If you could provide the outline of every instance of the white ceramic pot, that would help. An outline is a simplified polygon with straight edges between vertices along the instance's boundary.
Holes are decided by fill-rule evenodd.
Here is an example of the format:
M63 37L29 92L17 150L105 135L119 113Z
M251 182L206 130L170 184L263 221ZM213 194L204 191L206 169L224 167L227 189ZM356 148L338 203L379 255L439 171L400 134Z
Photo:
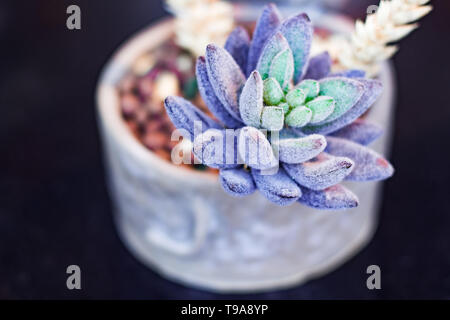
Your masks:
M109 184L115 206L115 219L122 239L133 254L144 263L171 279L193 286L221 292L252 292L292 286L330 271L358 252L372 236L377 220L377 211L381 202L380 193L381 183L347 183L360 199L360 207L346 211L321 211L308 208L297 203L288 207L279 207L270 203L257 192L248 198L236 199L226 194L219 185L217 176L207 173L184 169L163 160L148 150L134 138L121 117L116 85L137 57L156 46L172 35L173 21L166 20L139 33L121 47L106 66L99 82L97 96L99 118L109 176ZM393 109L393 75L391 66L384 64L381 76L385 89L383 95L367 117L385 128L385 135L373 145L374 149L385 155L390 141Z

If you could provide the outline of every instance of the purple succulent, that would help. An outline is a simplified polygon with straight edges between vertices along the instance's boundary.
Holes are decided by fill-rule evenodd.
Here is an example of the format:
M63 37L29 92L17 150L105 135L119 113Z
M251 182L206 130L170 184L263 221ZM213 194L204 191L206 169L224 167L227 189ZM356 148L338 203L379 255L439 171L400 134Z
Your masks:
M220 182L224 190L233 196L246 196L258 189L269 201L284 206L297 201L311 207L321 209L343 209L358 206L358 197L339 183L344 180L369 181L386 179L393 174L393 167L380 155L365 146L381 135L380 127L358 118L374 103L381 92L382 86L378 80L364 79L364 72L357 70L349 70L336 74L330 73L332 63L327 52L309 58L313 29L307 14L300 14L283 21L275 5L269 4L265 8L257 23L253 38L241 27L232 32L224 48L212 44L207 47L205 57L198 57L196 71L200 94L216 119L211 119L188 101L179 97L168 97L165 102L167 113L177 128L184 130L193 143L193 151L196 158L204 164L220 170Z

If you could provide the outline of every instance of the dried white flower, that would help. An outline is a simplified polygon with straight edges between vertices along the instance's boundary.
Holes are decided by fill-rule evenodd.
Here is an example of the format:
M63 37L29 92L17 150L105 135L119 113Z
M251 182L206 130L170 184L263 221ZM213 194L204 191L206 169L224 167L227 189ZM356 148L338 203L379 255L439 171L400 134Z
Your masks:
M429 13L432 9L431 5L426 5L430 0L382 0L376 12L367 16L365 23L358 20L355 24L355 30L349 40L342 37L333 37L328 40L326 45L318 43L315 48L320 48L327 45L331 48L330 53L334 59L338 61L341 68L355 68L365 70L369 76L375 76L379 71L380 62L389 58L395 54L399 47L390 44L403 38L417 28L417 24L410 24Z
M223 1L215 0L167 0L168 9L176 18L176 40L178 45L188 50L197 56L204 54L205 47L209 44L214 43L218 45L223 46L229 33L231 32L234 26L233 11L232 5Z
M164 101L167 96L174 95L178 95L180 91L179 82L178 77L174 73L165 71L160 73L157 77L155 81L154 96L155 101L160 102Z

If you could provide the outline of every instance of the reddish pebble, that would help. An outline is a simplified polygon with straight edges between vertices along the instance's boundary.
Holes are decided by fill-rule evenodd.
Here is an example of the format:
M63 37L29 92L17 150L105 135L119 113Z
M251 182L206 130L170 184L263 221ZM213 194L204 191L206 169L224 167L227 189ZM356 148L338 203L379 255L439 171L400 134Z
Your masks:
M124 79L120 81L119 86L119 90L121 93L125 93L132 92L136 87L136 79L134 76L130 75L129 75L124 78Z
M145 131L146 133L158 131L163 126L163 122L159 119L153 119L151 118L145 125Z
M135 112L134 117L135 119L138 124L138 125L143 126L147 123L148 117L148 112L144 108L140 108Z
M153 90L154 84L154 82L148 77L144 77L140 79L138 83L138 87L140 95L144 98L147 98L151 96Z
M135 121L131 120L130 120L126 122L130 130L135 137L139 138L139 133L138 126Z
M158 149L160 150L155 150L154 153L160 157L168 161L171 161L171 157L170 153L162 149Z
M145 106L146 109L152 114L158 114L162 113L164 109L164 105L159 100L158 102L150 101Z
M167 144L166 147L168 150L172 150L176 145L180 143L180 141L173 141L169 139Z
M121 106L122 112L125 117L132 117L140 108L140 102L138 98L134 95L130 93L125 93L121 98Z
M151 133L146 133L144 137L143 138L143 142L146 147L152 150L162 149L166 145L167 139L168 139L166 135L160 132L153 132Z

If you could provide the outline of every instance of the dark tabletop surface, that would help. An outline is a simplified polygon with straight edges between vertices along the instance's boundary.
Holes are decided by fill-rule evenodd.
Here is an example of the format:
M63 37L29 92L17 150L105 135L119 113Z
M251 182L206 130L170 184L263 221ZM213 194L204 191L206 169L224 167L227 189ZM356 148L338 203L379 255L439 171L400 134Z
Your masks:
M359 298L368 299L391 298L450 298L450 102L450 40L450 1L432 1L436 9L422 21L422 26L401 43L401 49L394 59L397 74L398 92L392 162L396 168L396 175L386 182L379 226L373 240L367 247L337 270L321 278L292 289L256 295L218 295L181 286L164 279L142 265L128 252L119 239L112 221L111 204L106 186L94 102L95 86L102 66L115 48L132 34L165 14L159 1L140 0L128 1L77 1L48 0L44 1L0 1L0 156L0 299L32 298L128 298L150 299L157 298L263 298L282 299ZM66 6L77 3L82 9L82 31L70 31L65 28ZM380 265L382 272L382 290L369 291L366 287L366 267L372 264ZM82 270L82 290L66 290L66 266L78 264ZM365 6L359 5L349 10L353 15L364 16Z

